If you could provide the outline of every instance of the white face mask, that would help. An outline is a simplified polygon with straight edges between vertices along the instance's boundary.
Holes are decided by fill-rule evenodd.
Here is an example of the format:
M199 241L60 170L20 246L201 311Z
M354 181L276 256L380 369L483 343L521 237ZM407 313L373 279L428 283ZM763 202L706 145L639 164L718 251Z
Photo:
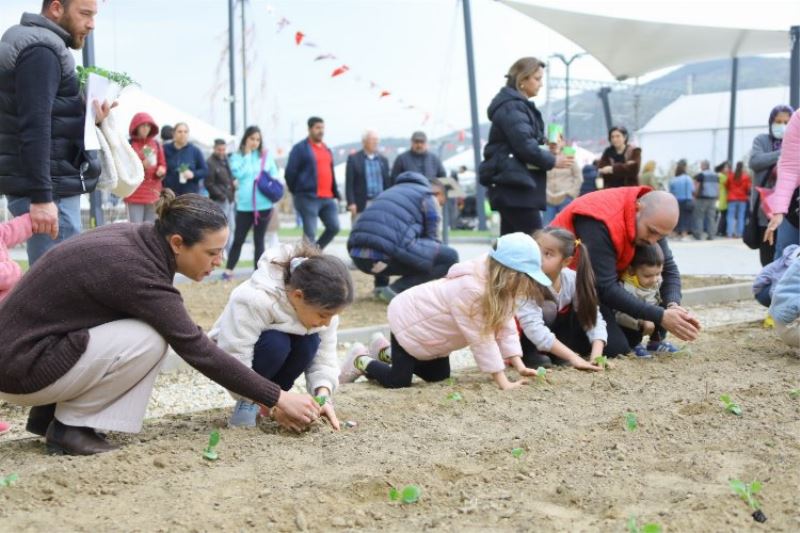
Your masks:
M786 128L786 124L772 124L771 127L772 135L777 139L782 139L784 135Z

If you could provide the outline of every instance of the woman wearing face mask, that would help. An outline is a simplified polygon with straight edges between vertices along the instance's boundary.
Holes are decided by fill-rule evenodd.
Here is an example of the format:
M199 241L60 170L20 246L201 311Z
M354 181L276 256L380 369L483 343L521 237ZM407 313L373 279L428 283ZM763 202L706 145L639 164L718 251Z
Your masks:
M800 192L800 111L796 111L791 117L786 127L783 145L785 149L777 162L777 178L773 194L768 201L773 213L764 235L764 241L775 242L775 254L776 259L781 257L785 248L792 244L800 244L800 200L798 196Z
M775 257L775 246L762 238L769 222L761 204L756 202L759 194L756 188L774 189L777 177L777 164L780 156L785 128L793 112L792 108L786 105L778 105L772 109L769 118L769 132L760 134L754 138L749 165L754 174L750 199L750 217L758 217L760 261L762 266L769 264Z

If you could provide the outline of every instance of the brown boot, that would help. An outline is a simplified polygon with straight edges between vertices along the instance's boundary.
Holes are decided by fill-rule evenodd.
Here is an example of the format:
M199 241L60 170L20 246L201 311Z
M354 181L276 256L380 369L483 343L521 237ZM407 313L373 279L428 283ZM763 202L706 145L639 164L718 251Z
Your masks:
M30 409L26 426L26 430L31 433L41 436L45 436L48 428L50 424L53 420L55 415L56 404L46 404L48 405L35 406Z
M94 429L86 427L75 427L66 425L54 418L46 432L46 444L48 453L58 455L91 455L114 450L118 447L111 444L97 434Z

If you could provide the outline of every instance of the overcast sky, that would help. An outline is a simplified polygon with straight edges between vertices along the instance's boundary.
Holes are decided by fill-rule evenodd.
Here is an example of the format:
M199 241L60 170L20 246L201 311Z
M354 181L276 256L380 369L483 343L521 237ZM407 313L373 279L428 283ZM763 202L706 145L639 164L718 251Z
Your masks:
M366 127L377 129L382 136L409 136L414 129L425 129L432 137L469 125L469 104L461 1L455 0L247 0L247 26L253 28L248 51L248 123L260 124L270 147L285 148L305 135L305 119L312 114L325 118L329 145L357 140ZM128 72L146 91L225 130L229 128L227 103L227 0L100 0L96 29L96 59L98 66ZM581 51L576 45L533 20L493 0L472 0L480 117L485 120L485 108L504 81L502 76L518 57L532 55L545 59L552 53L572 54ZM540 0L539 5L606 15L679 23L783 30L800 22L800 1L670 1L656 0L580 2ZM0 28L16 24L22 11L38 12L41 0L2 0ZM573 63L572 77L610 81L611 75L596 61L587 56ZM295 44L294 37L299 30L314 47ZM332 70L346 64L351 71L332 79ZM552 76L563 76L563 67L555 61ZM337 59L313 60L321 54L334 54ZM291 22L278 32L278 22L283 18ZM237 83L240 90L241 66L237 62ZM391 97L379 98L380 90L391 91ZM237 16L237 56L240 51Z

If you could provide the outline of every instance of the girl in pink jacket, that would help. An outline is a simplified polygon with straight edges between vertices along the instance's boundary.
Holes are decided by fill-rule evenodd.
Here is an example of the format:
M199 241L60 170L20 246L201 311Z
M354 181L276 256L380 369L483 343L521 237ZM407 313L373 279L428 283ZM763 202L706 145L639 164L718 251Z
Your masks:
M469 346L479 369L490 374L500 389L511 389L526 383L526 379L510 382L503 371L507 361L522 376L535 376L536 370L525 367L521 359L522 351L514 317L516 301L542 297L536 281L545 286L551 286L551 280L542 272L540 250L532 237L523 233L511 233L499 238L495 250L475 260L459 263L451 267L446 277L423 284L403 292L394 298L388 308L388 318L391 331L391 354L383 350L381 360L371 358L365 350L353 350L342 366L339 383L351 382L363 374L388 388L410 387L413 373L428 382L442 381L450 376L449 352Z
M23 275L20 267L17 263L10 259L8 248L15 246L25 241L31 237L32 233L32 226L29 214L25 214L6 223L0 224L0 304L10 291ZM0 434L4 433L10 429L9 424L0 419Z

